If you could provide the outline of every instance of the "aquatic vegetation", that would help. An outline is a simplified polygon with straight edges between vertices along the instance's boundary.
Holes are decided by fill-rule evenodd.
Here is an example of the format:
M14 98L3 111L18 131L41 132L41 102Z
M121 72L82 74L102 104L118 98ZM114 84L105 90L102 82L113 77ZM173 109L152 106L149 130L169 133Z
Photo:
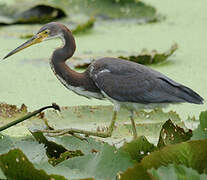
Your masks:
M174 112L165 113L160 110L156 110L149 112L142 111L137 114L139 119L137 129L143 122L142 130L146 131L145 127L150 126L154 127L154 131L158 131L159 140L157 145L150 143L145 136L141 136L134 140L114 146L100 140L90 137L86 137L84 141L72 136L50 137L37 130L45 123L41 120L46 118L48 123L55 127L60 127L62 123L66 126L66 120L70 124L78 123L78 119L83 118L85 122L81 125L95 121L99 121L104 122L108 115L111 107L96 107L85 106L81 107L61 107L62 119L60 123L56 118L60 118L54 110L49 110L46 115L37 116L31 119L29 124L31 135L18 138L8 135L13 131L8 131L7 134L1 134L0 145L0 165L2 172L0 170L0 178L17 179L26 180L32 174L35 179L50 179L65 180L69 178L76 179L80 179L84 178L91 179L112 179L129 180L135 177L140 177L144 180L160 179L169 171L173 172L175 177L183 176L187 177L192 174L202 179L206 179L206 174L207 146L207 139L203 138L203 134L207 128L207 111L200 113L200 121L201 125L195 130L184 131L182 127L186 128L181 121L178 115ZM129 130L128 125L125 121L124 125L126 113L122 112L120 123L117 125L115 135L110 138L113 141L117 141L117 132L121 137L126 137L127 130L123 130L123 126ZM161 123L160 134L156 123ZM193 134L197 140L190 140ZM10 108L9 104L3 106ZM153 120L157 118L157 122ZM150 134L146 134L148 138ZM167 120L169 118L172 120Z

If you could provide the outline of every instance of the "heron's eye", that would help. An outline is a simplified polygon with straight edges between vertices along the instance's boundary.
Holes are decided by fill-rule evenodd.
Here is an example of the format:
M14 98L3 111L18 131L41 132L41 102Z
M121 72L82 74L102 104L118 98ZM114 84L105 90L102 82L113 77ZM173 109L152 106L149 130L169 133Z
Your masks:
M47 30L43 33L48 34L49 34L49 31Z

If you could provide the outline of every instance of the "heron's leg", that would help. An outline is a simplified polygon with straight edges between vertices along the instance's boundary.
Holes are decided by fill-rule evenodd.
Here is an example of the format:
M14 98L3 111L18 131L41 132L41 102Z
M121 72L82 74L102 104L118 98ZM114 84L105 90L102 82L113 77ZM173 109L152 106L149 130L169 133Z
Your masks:
M115 124L115 123L117 116L117 111L115 111L114 110L113 115L109 128L108 126L108 130L105 132L99 132L83 130L79 129L71 128L67 129L51 130L41 130L41 132L46 133L51 133L50 136L59 136L67 134L71 134L75 133L84 134L88 136L95 136L104 138L111 137Z
M136 139L137 137L136 125L134 119L134 113L132 109L131 113L130 118L132 124L133 138Z

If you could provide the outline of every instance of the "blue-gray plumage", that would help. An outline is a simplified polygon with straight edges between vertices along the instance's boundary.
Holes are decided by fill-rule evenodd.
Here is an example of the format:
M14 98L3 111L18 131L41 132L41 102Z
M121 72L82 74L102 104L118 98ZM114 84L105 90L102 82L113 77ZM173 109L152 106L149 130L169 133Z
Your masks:
M85 72L81 73L74 71L67 66L65 62L68 59L73 56L76 48L75 41L73 36L69 29L65 26L56 22L52 22L45 25L28 41L9 53L4 59L30 46L55 37L61 38L64 45L54 51L50 61L51 67L57 77L67 88L80 95L90 98L104 99L105 98L109 99L114 105L114 112L112 120L107 132L92 132L84 130L74 129L71 128L67 130L49 130L43 132L56 133L60 135L67 133L72 133L70 134L78 133L102 137L108 137L112 135L117 113L117 112L121 106L130 110L131 114L130 118L132 123L132 130L135 139L137 137L136 126L133 116L133 111L142 108L152 108L156 106L164 106L170 103L178 103L187 102L197 104L202 104L204 99L191 89L180 84L174 81L160 73L145 66L132 62L116 58L102 58L92 63Z
M178 83L158 72L154 70L140 64L135 63L116 58L103 58L96 61L88 67L91 72L91 77L99 89L113 99L117 101L126 102L131 102L144 104L155 103L177 103L186 102L198 104L202 104L204 99L195 92L189 88Z

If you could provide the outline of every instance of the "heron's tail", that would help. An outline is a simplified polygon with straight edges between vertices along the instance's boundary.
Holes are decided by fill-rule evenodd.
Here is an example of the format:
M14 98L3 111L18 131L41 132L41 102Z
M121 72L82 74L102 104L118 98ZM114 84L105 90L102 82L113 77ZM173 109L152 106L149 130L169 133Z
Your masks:
M179 87L180 91L181 90L180 94L180 98L184 99L186 102L197 104L203 104L204 99L198 94L196 92L189 88L185 86L181 85Z

